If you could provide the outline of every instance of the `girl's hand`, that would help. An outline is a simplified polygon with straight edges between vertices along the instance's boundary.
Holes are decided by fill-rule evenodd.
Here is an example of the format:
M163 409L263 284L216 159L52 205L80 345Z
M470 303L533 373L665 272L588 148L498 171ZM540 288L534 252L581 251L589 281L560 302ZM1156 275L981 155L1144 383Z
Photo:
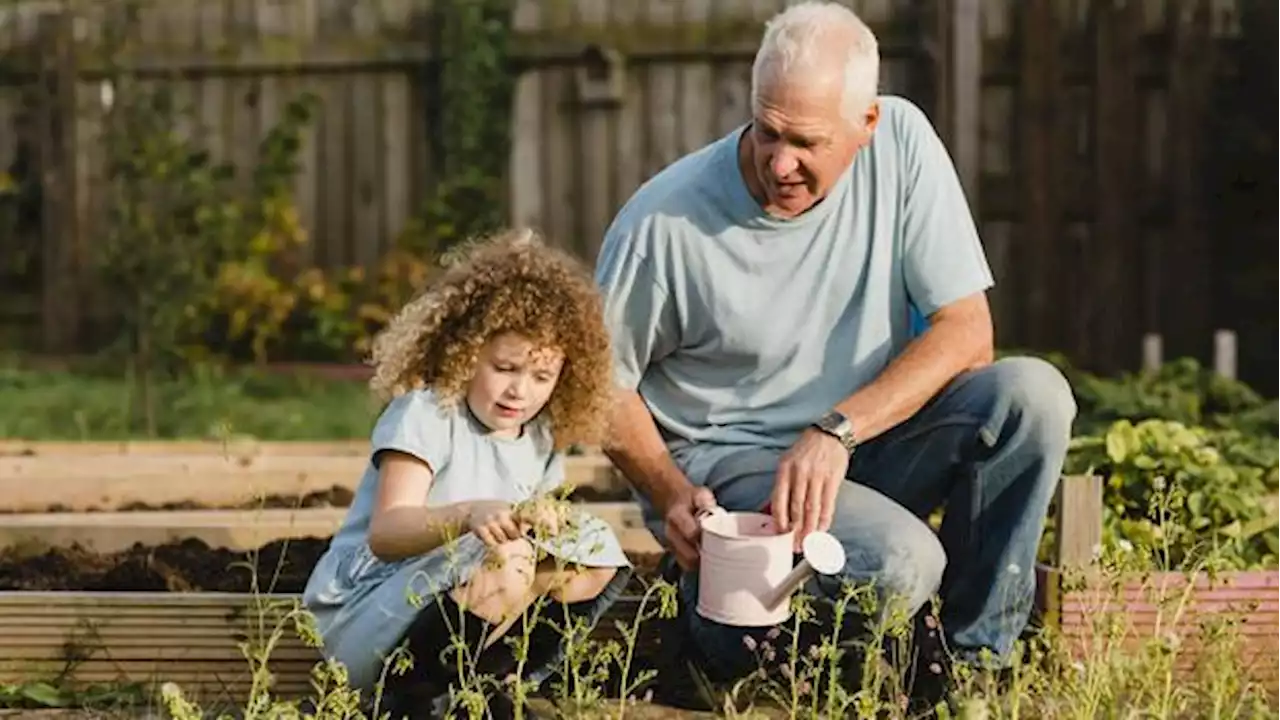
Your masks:
M515 518L522 530L532 530L535 537L554 537L564 528L567 518L568 509L565 503L550 497L543 497L531 501L516 509Z
M495 547L522 538L522 533L514 517L512 504L502 501L478 501L471 503L468 516L468 525L471 531L489 547Z

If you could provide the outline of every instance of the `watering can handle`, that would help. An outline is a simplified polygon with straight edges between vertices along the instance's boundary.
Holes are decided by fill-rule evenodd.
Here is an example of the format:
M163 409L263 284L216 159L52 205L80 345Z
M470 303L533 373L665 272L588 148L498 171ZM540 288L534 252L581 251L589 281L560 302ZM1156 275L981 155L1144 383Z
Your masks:
M727 512L721 507L717 505L709 508L705 508L698 511L695 516L696 520L700 521L713 516L724 514Z

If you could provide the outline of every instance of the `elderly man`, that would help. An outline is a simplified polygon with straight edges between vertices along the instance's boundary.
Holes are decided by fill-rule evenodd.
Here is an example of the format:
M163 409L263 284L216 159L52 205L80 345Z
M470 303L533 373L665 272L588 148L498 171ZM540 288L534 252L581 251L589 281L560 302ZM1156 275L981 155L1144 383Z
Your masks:
M926 116L905 99L877 96L878 48L873 34L851 11L837 4L807 2L792 6L769 21L753 67L750 122L664 169L636 192L607 231L596 274L604 295L622 388L609 455L637 490L650 528L678 562L687 653L712 677L733 678L756 668L741 630L697 615L698 510L714 502L730 510L768 510L783 529L830 531L844 546L848 562L837 578L816 578L807 589L819 599L837 597L844 580L867 583L914 615L938 595L947 649L965 659L1007 663L1033 603L1035 554L1068 444L1075 408L1069 385L1050 364L1031 358L993 360L993 330L984 291L994 282L954 168ZM945 519L937 535L925 520L945 504ZM927 317L927 330L913 334L912 309Z

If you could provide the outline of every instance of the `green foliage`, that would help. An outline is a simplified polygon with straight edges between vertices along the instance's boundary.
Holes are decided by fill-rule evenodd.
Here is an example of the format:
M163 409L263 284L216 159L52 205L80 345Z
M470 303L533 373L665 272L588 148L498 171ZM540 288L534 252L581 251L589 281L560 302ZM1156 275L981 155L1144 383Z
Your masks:
M148 697L144 687L141 683L97 684L81 688L74 688L57 682L33 681L20 683L0 683L0 708L41 710L71 708L92 708L102 710L140 705Z
M1275 567L1280 550L1275 515L1278 457L1276 401L1266 401L1245 385L1218 376L1186 359L1167 364L1157 371L1104 379L1071 371L1081 413L1066 469L1067 474L1096 473L1105 477L1104 514L1105 542L1109 545L1151 550L1162 567L1180 568L1207 561L1231 568Z
M1257 440L1236 431L1216 431L1163 420L1145 420L1136 424L1120 419L1104 434L1076 438L1067 472L1093 472L1105 475L1104 523L1113 545L1123 539L1131 546L1155 550L1162 566L1182 569L1209 558L1233 568L1274 567L1280 550L1276 533L1276 518L1270 509L1277 486L1275 447L1268 456Z
M207 359L208 334L220 319L231 338L246 337L257 357L264 356L267 342L279 336L293 304L277 290L303 240L287 183L295 172L300 132L311 117L316 99L306 94L289 104L283 118L261 145L251 176L242 184L233 165L215 162L196 142L175 132L178 122L187 109L176 106L168 85L144 86L120 74L106 134L109 203L106 229L92 251L92 266L101 285L121 310L121 333L114 347L135 368L147 430L155 432L152 378L187 369L191 363Z
M457 243L499 229L506 221L506 181L510 147L513 77L509 62L512 0L447 0L437 4L439 40L443 59L438 77L441 98L439 119L438 172L433 192L426 200L420 217L410 227L401 240L405 248L433 254L444 252Z
M213 290L188 318L191 342L186 347L188 354L202 360L196 348L212 344L225 349L229 360L294 360L352 362L365 358L375 333L430 280L437 268L435 258L464 240L493 231L504 225L512 79L508 61L511 0L450 0L436 5L440 45L446 61L439 66L440 107L432 191L396 242L396 247L375 266L324 269L302 265L298 251L307 241L289 191L301 131L312 115L312 98L295 103L264 143L253 174L253 186L242 212L245 220L238 237L248 240L218 264Z
M1128 373L1112 378L1103 378L1072 370L1067 371L1081 407L1081 417L1075 430L1088 434L1097 432L1118 419L1140 420L1161 419L1192 425L1235 428L1245 432L1276 435L1276 401L1267 402L1245 384L1222 377L1199 365L1194 359L1184 358L1167 363L1154 372Z
M92 267L103 290L112 298L121 314L122 333L113 349L122 351L138 372L143 408L148 429L154 429L154 408L150 393L151 374L172 364L182 334L196 318L193 310L214 288L220 261L230 256L242 216L226 192L232 174L173 131L176 109L166 86L148 90L121 76L115 80L119 102L113 106L106 123L107 227L91 248Z

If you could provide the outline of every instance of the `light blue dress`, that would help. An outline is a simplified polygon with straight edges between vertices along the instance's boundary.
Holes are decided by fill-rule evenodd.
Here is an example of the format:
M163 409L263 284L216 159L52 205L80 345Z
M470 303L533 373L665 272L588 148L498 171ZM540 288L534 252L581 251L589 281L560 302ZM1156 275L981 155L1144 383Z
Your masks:
M415 390L394 399L383 412L373 428L370 459L346 517L313 572L303 594L303 603L315 617L326 656L344 664L352 687L368 691L383 676L387 658L398 647L417 613L439 594L466 582L486 555L484 544L470 532L424 555L393 562L381 562L368 547L367 536L377 488L379 453L390 449L418 457L434 468L434 481L423 504L433 506L473 500L523 501L556 488L564 481L563 455L552 451L551 437L542 422L529 423L520 437L513 439L494 438L460 402L458 407L442 407L430 390ZM595 622L621 594L631 573L629 561L609 524L578 510L574 533L539 545L554 556L586 566L623 568L596 601L590 621ZM542 681L559 658L544 667L531 669L530 679Z

